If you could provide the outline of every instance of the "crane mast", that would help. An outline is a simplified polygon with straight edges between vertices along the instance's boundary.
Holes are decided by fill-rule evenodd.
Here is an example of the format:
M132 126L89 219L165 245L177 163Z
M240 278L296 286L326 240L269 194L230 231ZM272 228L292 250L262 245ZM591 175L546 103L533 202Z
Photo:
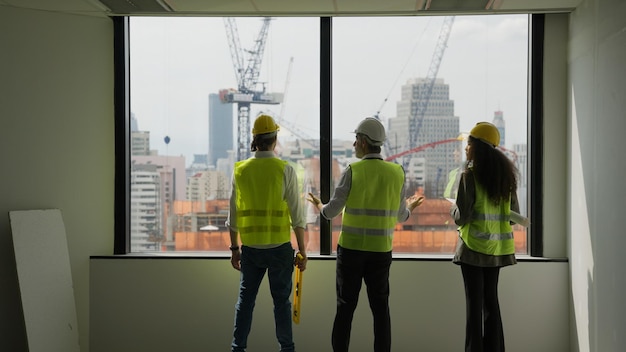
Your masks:
M454 16L444 17L443 24L439 35L435 50L433 54L427 75L424 81L423 87L419 90L419 94L415 108L413 108L409 117L409 135L407 144L404 150L410 150L413 146L417 145L418 137L425 114L427 110L439 69L447 44L452 26L455 20ZM404 162L406 168L408 161Z
M305 132L300 129L295 125L284 119L284 114L286 106L286 100L291 77L292 68L294 59L292 56L290 59L286 76L285 85L283 91L284 96L284 100L281 105L281 109L279 114L275 117L276 121L280 126L284 127L291 132L294 136L298 137L301 141L312 146L313 148L318 149L319 147L319 139L314 138L310 136Z
M244 67L245 56L240 43L238 32L234 17L226 17L224 23L237 83L237 89L222 89L219 94L222 103L237 103L237 118L238 122L237 145L237 160L243 160L250 157L251 132L250 123L250 104L281 104L283 97L281 93L266 93L264 85L261 90L257 90L258 80L271 18L264 16L262 26L252 49L246 50L247 56L247 66Z
M253 49L248 52L252 55L249 59L249 63L243 74L243 83L239 88L244 92L253 92L257 85L260 72L260 67L262 61L271 18L266 16L263 20L263 24L255 42Z
M224 22L226 29L226 33L230 51L233 62L234 69L238 87L242 86L243 70L243 54L240 43L239 36L236 24L234 18L230 17L224 18Z

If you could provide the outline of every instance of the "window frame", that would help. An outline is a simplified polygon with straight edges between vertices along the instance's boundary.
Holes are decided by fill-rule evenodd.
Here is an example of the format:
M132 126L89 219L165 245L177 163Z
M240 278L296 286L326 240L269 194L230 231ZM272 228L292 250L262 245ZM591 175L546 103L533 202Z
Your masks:
M116 16L111 18L113 22L114 66L115 171L114 198L114 255L130 254L130 98L130 65L129 32L130 16ZM528 230L528 255L532 257L543 257L543 209L542 205L543 189L543 54L545 14L530 14L529 25L528 129L529 133L527 146L529 158L532 162L528 165L529 185L527 189L529 202L529 215L533 220ZM332 191L332 17L319 17L320 21L320 188L320 196L324 203L329 201ZM321 218L320 223L320 256L328 256L332 255L331 240L332 236L331 221ZM531 191L537 196L532 198Z

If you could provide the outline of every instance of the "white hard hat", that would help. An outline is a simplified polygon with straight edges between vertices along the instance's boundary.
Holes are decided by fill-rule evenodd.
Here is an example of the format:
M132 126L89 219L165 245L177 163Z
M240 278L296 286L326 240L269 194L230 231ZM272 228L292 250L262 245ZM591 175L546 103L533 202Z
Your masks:
M377 119L373 117L368 117L362 120L354 131L354 133L361 134L367 137L369 143L374 146L382 146L386 138L385 129L381 122Z

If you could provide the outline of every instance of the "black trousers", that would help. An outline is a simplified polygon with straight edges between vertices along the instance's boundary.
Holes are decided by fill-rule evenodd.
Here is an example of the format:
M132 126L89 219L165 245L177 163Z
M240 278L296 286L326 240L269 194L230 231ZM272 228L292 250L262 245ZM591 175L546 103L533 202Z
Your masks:
M499 305L498 292L498 286L499 272L500 268L496 267L479 267L465 264L461 264L462 273L464 281L466 300L466 329L465 352L504 352L505 350L503 329Z
M357 306L362 280L366 285L370 308L373 314L374 330L374 352L389 352L391 348L391 328L389 306L389 272L392 259L392 252L369 252L348 249L338 246L337 250L336 273L336 285L337 307L332 334L332 344L334 352L348 352L353 315Z

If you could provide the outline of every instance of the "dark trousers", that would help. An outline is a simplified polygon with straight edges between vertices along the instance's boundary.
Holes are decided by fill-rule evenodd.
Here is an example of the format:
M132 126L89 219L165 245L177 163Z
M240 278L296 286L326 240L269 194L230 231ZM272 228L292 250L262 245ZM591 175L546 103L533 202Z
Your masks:
M368 252L348 249L338 246L337 250L336 273L336 285L337 307L332 334L332 346L334 352L347 352L349 347L351 329L354 312L357 306L362 280L366 285L370 308L373 314L374 330L374 352L389 352L391 348L391 328L389 306L389 272L392 259L392 252Z
M465 352L505 352L503 329L499 305L498 292L499 267L479 267L465 264L461 264L462 273L464 281L466 300L466 329Z

